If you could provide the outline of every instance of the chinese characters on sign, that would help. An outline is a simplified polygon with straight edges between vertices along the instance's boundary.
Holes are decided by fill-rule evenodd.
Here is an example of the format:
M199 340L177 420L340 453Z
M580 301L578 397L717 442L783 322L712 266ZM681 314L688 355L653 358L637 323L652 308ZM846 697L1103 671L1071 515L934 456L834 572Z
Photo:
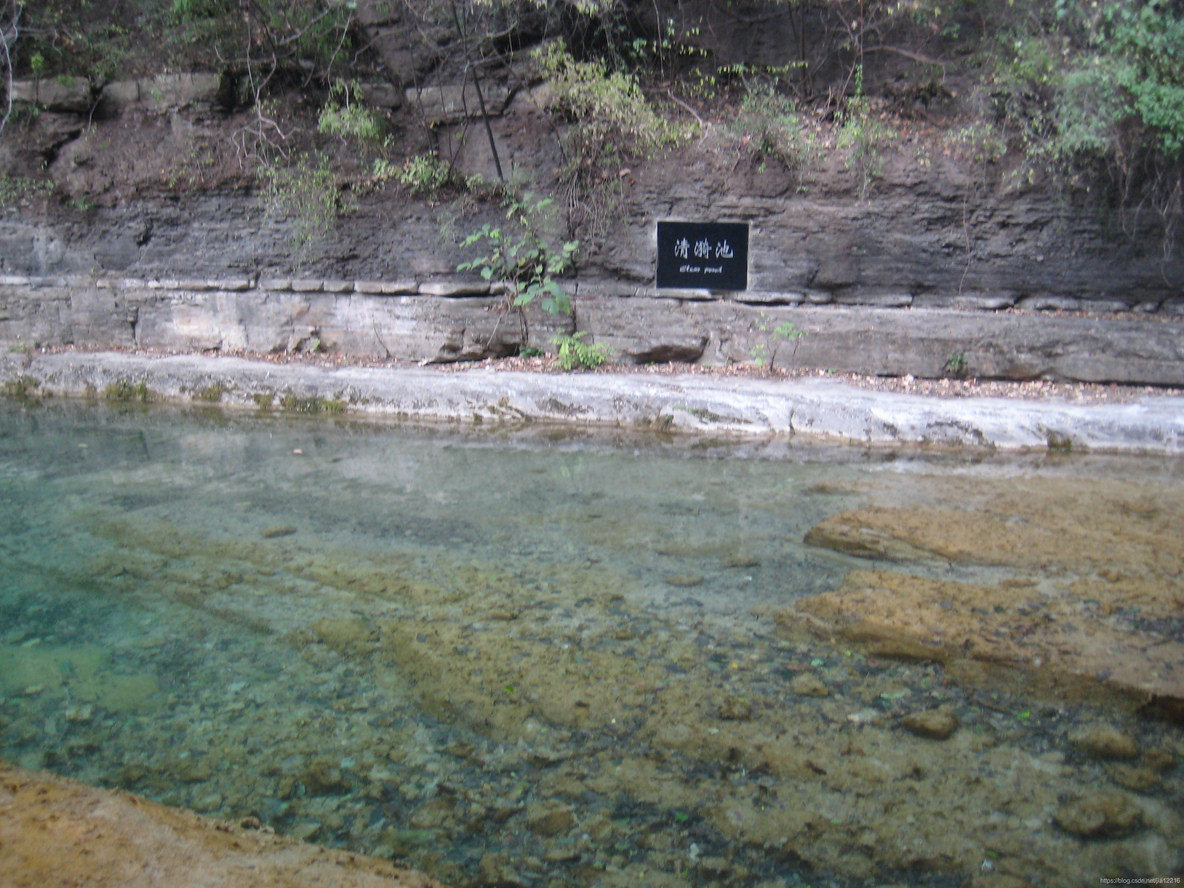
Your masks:
M657 266L657 288L696 288L718 290L741 291L747 289L748 242L749 228L748 223L695 223L658 221L657 226L658 261Z

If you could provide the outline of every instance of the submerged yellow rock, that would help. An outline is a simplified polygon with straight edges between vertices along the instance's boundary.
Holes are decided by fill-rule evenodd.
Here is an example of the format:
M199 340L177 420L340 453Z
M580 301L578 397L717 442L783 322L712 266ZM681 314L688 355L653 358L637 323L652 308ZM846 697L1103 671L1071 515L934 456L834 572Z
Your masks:
M71 699L98 704L105 709L118 712L140 711L153 707L153 696L159 692L159 682L152 672L121 673L114 671L111 648L95 645L59 646L38 644L0 647L0 687L7 693L23 693L28 687L37 687L53 692L68 692Z

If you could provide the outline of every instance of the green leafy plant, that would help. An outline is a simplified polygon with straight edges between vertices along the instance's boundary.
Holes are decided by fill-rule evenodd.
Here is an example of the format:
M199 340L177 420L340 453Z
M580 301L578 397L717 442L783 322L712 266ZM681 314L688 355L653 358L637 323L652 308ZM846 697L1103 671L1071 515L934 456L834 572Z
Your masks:
M333 234L339 214L352 210L354 206L353 195L338 188L335 170L330 158L319 152L302 155L293 163L285 165L277 161L264 164L261 170L268 216L273 219L286 218L292 223L292 239L297 267L307 259L315 242Z
M772 326L766 314L762 312L753 327L764 336L750 350L754 363L759 367L772 370L775 364L777 350L782 342L790 342L794 345L790 357L791 363L795 356L800 341L807 334L790 321L784 321Z
M969 365L968 360L964 352L958 351L947 356L943 369L944 374L957 378L963 378L969 373Z
M546 225L546 212L553 202L550 198L537 198L530 192L520 198L510 196L505 202L505 224L497 227L487 223L464 239L462 247L484 244L486 251L484 255L458 265L458 271L476 271L487 281L503 283L510 307L521 309L538 300L541 307L551 314L571 314L570 299L558 280L558 276L571 269L579 243L570 239L556 248L544 233Z
M423 154L406 159L395 175L397 181L409 189L413 195L421 196L433 194L456 182L453 168L435 154Z
M863 65L858 65L855 70L855 94L848 99L836 135L836 145L844 154L845 167L857 175L859 195L861 199L866 197L874 181L882 176L884 163L883 148L898 136L897 131L874 114L869 97L863 91Z
M701 28L694 26L680 30L674 19L667 16L661 34L655 39L636 35L623 49L622 56L633 66L653 68L660 76L665 77L688 64L693 64L708 57L709 52L697 43L701 35Z
M351 28L357 3L352 0L341 2L293 2L289 0L252 0L248 4L230 0L173 0L169 10L170 28L164 29L163 37L178 53L195 61L224 65L228 60L239 65L250 60L264 80L280 67L291 66L326 74L332 69L342 49L352 48Z
M813 131L809 129L790 98L778 93L768 86L758 84L745 93L738 113L728 128L741 143L760 158L762 172L765 158L775 159L791 170L801 170L816 162L821 156L819 140Z
M12 176L7 173L0 173L0 207L6 208L25 204L37 196L49 194L55 187L53 182L48 179L38 179L21 176Z
M318 130L322 133L376 147L383 146L386 134L386 124L381 115L365 106L362 88L359 82L336 80L330 86L329 99L318 117Z
M107 385L104 390L103 395L104 399L110 402L121 403L148 403L152 398L152 393L144 381L135 383L125 379L119 379Z
M576 369L592 370L598 368L608 361L611 356L611 351L603 345L583 341L588 331L579 331L574 333L557 336L551 340L558 348L558 363L561 368L568 371Z

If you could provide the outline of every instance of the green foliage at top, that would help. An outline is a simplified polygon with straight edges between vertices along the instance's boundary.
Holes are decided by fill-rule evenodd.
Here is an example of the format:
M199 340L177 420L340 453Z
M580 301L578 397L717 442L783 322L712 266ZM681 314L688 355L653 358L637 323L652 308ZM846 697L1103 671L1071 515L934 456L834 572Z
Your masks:
M1112 35L1106 35L1110 54L1122 62L1115 67L1118 84L1132 97L1134 112L1141 122L1159 138L1161 147L1167 156L1178 160L1184 150L1184 18L1177 3L1171 7L1159 2L1146 2L1135 8L1119 4L1111 4L1104 9Z
M711 5L693 14L680 4L666 3L643 12L610 0L456 0L429 0L411 5L458 70L494 70L489 64L537 40L536 63L550 90L549 108L568 125L562 131L569 236L607 230L622 200L619 172L715 126L759 155L801 171L817 161L821 142L804 123L809 112L833 122L835 145L864 195L881 174L888 147L899 137L874 89L884 72L950 84L949 74L977 64L983 73L979 120L958 120L954 141L970 148L985 180L1005 151L1023 151L1030 179L1051 173L1054 181L1123 203L1157 207L1169 228L1184 212L1184 6L1171 0L773 0L787 36L774 69L715 62L716 36L739 10ZM384 116L366 108L348 67L366 55L355 33L356 0L80 0L12 0L22 11L19 34L5 30L13 77L84 76L92 83L172 69L224 69L246 76L259 98L272 75L282 70L333 87L317 123L320 135L343 139L373 159L374 182L396 179L415 192L428 193L449 183L450 166L414 158L402 167L389 149ZM286 122L260 119L259 132L274 132ZM468 34L499 34L499 40L468 40ZM292 181L280 190L300 191Z
M677 140L678 132L658 114L643 94L636 76L620 70L612 70L602 61L576 61L561 40L534 54L542 72L547 78L553 94L551 108L577 125L572 128L569 163L577 165L599 164L607 161L650 157Z
M463 241L462 248L482 244L487 250L481 257L458 265L458 271L478 271L485 280L505 284L509 304L520 309L538 300L541 307L552 314L570 314L572 309L570 299L557 278L572 268L579 241L566 241L556 248L546 234L547 212L553 202L548 198L540 199L529 193L520 198L512 196L505 201L505 225L495 226L486 223Z
M1028 160L1028 180L1042 173L1066 186L1102 196L1121 212L1134 205L1156 209L1164 232L1163 249L1170 250L1174 232L1184 212L1180 197L1184 192L1184 11L1179 4L1152 0L1013 0L994 24L997 43L988 57L994 62L991 90L1004 130L1014 135Z
M81 76L97 84L116 78L189 68L219 69L231 66L264 77L281 66L305 67L328 75L344 46L349 46L355 1L347 0L126 0L117 4L80 0L40 0L24 3L17 40L13 44L13 70L16 76Z
M1184 147L1184 16L1174 6L1155 0L1078 3L1056 0L1050 4L1027 0L1029 16L1018 18L1004 34L995 74L995 84L1006 92L1005 112L1025 140L1029 153L1067 164L1089 159L1112 160L1135 152L1158 151L1168 160L1179 160Z
M235 65L258 65L266 71L287 65L305 65L326 76L330 73L342 48L348 44L356 1L350 0L252 0L246 3L235 0L171 0L167 23L169 32L179 36L205 58Z
M138 0L136 16L112 16L104 4L96 4L83 0L42 0L37 3L20 3L19 27L13 31L17 39L11 42L11 62L14 75L39 78L58 76L81 76L93 83L102 83L135 68L134 61L143 51L143 35L140 31L140 21L157 13L164 0ZM7 39L9 24L5 21Z

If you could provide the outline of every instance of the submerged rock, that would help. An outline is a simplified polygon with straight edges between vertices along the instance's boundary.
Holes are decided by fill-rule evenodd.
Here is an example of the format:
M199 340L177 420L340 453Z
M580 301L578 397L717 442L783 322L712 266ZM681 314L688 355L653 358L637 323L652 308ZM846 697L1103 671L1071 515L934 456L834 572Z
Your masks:
M942 740L948 739L960 727L960 720L957 715L944 708L938 708L930 710L909 714L902 719L901 723L906 730L915 735L931 739Z
M349 782L339 768L324 760L318 760L311 763L299 776L300 782L303 783L308 794L314 796L337 795L349 792Z
M733 696L728 696L720 703L717 715L721 720L736 721L750 721L753 716L753 705L751 701L745 698Z
M1163 748L1155 748L1147 750L1144 754L1143 760L1145 765L1150 768L1160 772L1165 772L1174 768L1176 764L1176 755L1170 750Z
M527 825L532 832L545 836L557 836L567 832L575 825L575 818L570 808L560 805L551 805L543 803L529 806L526 812Z
M1082 752L1098 758L1127 760L1139 756L1139 747L1137 741L1128 733L1108 725L1093 725L1070 734L1068 738L1070 744Z
M1029 888L1031 883L1015 876L991 872L975 876L969 884L969 888Z
M751 553L741 552L734 552L727 555L723 558L723 565L728 568L750 568L760 566L760 559Z
M1113 781L1126 789L1138 792L1145 792L1161 784L1161 775L1152 768L1118 764L1108 766L1107 772Z
M790 689L796 694L803 696L823 697L828 696L830 692L826 684L813 673L803 672L795 676L790 683Z
M1099 792L1094 794L1074 799L1060 806L1053 814L1053 821L1064 831L1086 838L1113 838L1129 835L1143 827L1143 811L1129 795L1116 792Z
M512 863L508 857L502 854L488 853L482 856L478 868L481 884L511 888L528 884L515 870Z

